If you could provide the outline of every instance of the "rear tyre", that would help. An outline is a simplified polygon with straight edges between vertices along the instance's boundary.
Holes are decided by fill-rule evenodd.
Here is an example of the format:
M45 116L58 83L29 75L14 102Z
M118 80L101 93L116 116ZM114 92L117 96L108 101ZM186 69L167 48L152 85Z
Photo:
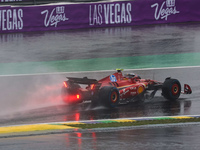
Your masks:
M163 82L162 91L162 95L167 99L173 101L177 100L179 98L181 91L181 86L180 82L176 79L166 79L164 83Z
M104 87L103 87L100 89L99 96L103 105L107 107L112 108L116 107L119 103L119 92L117 88L115 87L110 86L106 86Z

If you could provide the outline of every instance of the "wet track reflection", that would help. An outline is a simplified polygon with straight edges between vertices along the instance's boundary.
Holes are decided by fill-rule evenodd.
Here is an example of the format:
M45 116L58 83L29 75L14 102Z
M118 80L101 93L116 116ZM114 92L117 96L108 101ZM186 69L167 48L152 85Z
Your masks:
M187 115L191 114L191 110L190 112L192 102L189 100L181 100L173 102L166 101L165 99L158 97L153 100L142 102L135 102L128 104L119 106L115 108L109 109L111 108L106 108L102 106L93 107L90 103L84 103L73 106L65 105L60 105L31 110L18 113L6 117L0 120L1 126L16 124L23 124L51 122L60 122L71 121L90 120L107 119L124 118L139 117L158 116L162 116L183 115Z
M132 129L126 130L122 129L112 130L106 130L99 132L84 132L66 133L49 135L45 135L22 137L16 137L1 139L0 145L2 149L6 150L15 149L15 150L28 149L32 150L37 149L61 149L80 150L91 149L95 150L104 149L114 150L119 149L134 150L132 149L141 150L152 150L156 149L165 150L173 149L180 150L186 150L190 149L194 150L198 150L200 145L199 142L199 134L196 134L199 132L200 126L183 126L175 127L177 126L161 128L163 127L157 127L138 129Z

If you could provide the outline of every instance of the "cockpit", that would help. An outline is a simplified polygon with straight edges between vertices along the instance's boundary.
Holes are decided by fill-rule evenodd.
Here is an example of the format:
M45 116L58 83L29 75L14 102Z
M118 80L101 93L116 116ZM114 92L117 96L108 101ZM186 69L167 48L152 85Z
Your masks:
M124 75L125 78L129 78L130 79L135 77L136 75L133 73L129 73Z

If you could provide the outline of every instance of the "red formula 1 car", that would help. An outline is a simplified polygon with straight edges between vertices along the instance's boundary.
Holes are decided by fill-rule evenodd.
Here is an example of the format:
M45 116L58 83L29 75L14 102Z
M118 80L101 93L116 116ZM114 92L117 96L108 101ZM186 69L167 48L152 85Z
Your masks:
M150 99L154 97L155 93L159 90L162 90L162 94L166 99L174 101L178 99L181 93L184 94L191 94L192 91L189 85L185 84L183 92L181 90L181 86L180 82L176 79L166 78L164 82L160 82L155 80L147 79L142 79L137 75L133 73L127 74L123 76L122 73L122 69L117 69L117 72L104 78L99 80L93 79L89 79L86 77L82 78L78 78L68 77L68 81L64 81L64 84L62 88L62 95L63 101L69 104L74 104L81 103L85 101L90 101L94 104L101 104L107 107L114 107L120 104L124 103L128 103L137 100L143 100L146 98ZM84 88L79 85L86 85Z

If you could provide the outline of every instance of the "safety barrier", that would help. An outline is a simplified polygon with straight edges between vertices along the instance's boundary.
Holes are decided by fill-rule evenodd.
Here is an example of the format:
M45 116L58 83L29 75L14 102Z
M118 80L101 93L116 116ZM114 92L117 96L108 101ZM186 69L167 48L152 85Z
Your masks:
M45 5L23 6L19 7L15 6L0 6L0 33L19 32L36 31L59 30L73 29L88 28L105 27L128 26L142 25L153 24L174 23L187 22L193 22L200 21L200 12L199 8L200 2L199 0L146 0L136 0L134 1L120 1L108 2L86 3L73 3L69 4L63 3L59 3L51 5Z

